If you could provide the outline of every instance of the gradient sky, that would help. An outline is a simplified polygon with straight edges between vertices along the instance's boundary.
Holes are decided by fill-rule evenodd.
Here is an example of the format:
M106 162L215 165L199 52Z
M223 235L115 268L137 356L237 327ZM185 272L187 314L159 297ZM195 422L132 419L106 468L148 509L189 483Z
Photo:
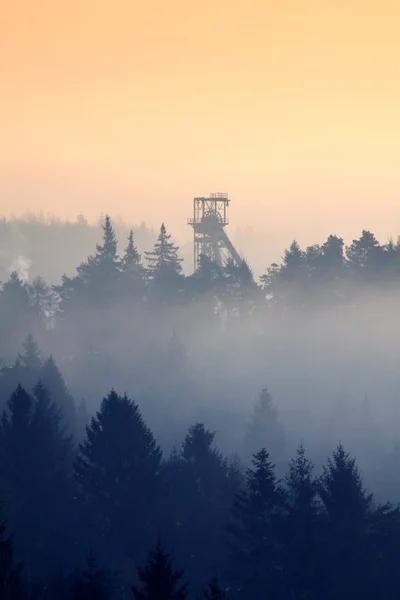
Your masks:
M180 240L191 235L186 224L193 197L215 191L229 192L232 199L230 218L234 226L251 227L262 237L282 233L284 246L295 234L301 243L320 242L330 232L352 238L364 227L373 229L381 239L400 233L400 37L400 2L396 0L202 0L146 0L3 0L0 4L0 214L40 210L73 219L81 212L93 220L105 211L136 223L145 221L156 226L163 219Z

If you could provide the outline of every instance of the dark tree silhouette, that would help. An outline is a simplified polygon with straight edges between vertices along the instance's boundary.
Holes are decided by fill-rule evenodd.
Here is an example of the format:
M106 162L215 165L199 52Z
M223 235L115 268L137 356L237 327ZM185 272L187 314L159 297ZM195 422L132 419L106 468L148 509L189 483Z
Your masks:
M323 541L318 534L320 530L320 509L317 497L317 481L312 477L313 466L311 461L306 457L304 448L301 444L297 450L296 457L289 462L289 470L285 480L285 510L281 517L281 527L284 580L286 591L288 597L303 598L314 598L316 590L318 590L319 566L319 554L317 550Z
M76 424L76 408L74 400L72 396L68 390L61 372L52 356L50 356L44 363L40 373L40 377L44 385L49 391L53 401L61 408L64 419L64 425L67 425L70 431L74 431Z
M164 223L162 223L157 241L152 252L145 252L145 255L148 262L148 273L151 278L176 275L180 273L182 269L181 264L182 260L178 256L178 252L179 248L170 241L171 235L167 233Z
M51 571L59 561L65 559L65 554L69 548L64 527L65 514L68 509L69 485L69 478L72 459L72 446L71 439L65 436L61 424L62 413L51 400L47 390L39 383L31 397L20 385L13 394L8 403L8 411L3 413L0 431L0 460L2 488L5 492L5 505L10 526L15 533L15 539L18 553L35 577Z
M159 491L160 481L161 452L150 430L146 425L136 404L126 396L120 396L112 390L103 400L99 411L86 428L86 438L79 448L79 452L75 465L75 476L87 498L93 503L93 509L98 518L98 526L103 532L108 544L114 544L117 550L120 546L126 551L133 551L136 556L141 555L145 542L153 532L152 528L154 515L151 509L155 505Z
M183 574L183 570L174 570L171 557L166 551L160 541L158 540L156 547L149 555L146 565L138 570L138 575L140 583L140 587L132 586L133 597L137 600L184 600L187 596L187 585L179 583Z
M283 506L283 496L275 475L274 466L269 460L268 452L264 449L254 455L252 469L248 469L246 475L246 485L245 489L236 494L232 511L233 521L227 526L233 537L232 551L233 569L231 576L234 586L247 596L256 599L271 595L278 597L281 590L281 585L279 573L279 565L277 561L277 542L275 518Z

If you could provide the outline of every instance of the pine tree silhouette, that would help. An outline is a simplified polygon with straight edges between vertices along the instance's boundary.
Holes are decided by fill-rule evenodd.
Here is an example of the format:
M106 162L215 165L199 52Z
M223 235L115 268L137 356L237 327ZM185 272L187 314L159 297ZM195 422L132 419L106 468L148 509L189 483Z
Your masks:
M50 356L44 363L40 372L40 378L44 385L49 391L53 400L62 410L65 425L69 428L69 431L73 432L76 424L76 408L74 400L72 396L68 390L61 372L57 365L53 356Z
M142 568L138 568L138 575L140 583L140 587L133 586L131 587L135 600L185 600L187 597L187 585L178 583L184 574L182 570L174 570L172 564L172 558L165 550L159 539L156 547L149 555L146 565Z
M79 452L74 466L75 477L86 497L93 505L94 512L100 516L99 527L109 545L114 544L116 549L126 543L129 551L140 554L146 539L153 534L152 527L154 515L151 509L158 498L162 454L151 432L145 423L136 403L125 396L119 396L113 389L102 402L100 409L86 428L86 438L79 448ZM133 549L132 544L137 544Z
M20 555L36 575L41 574L53 565L64 552L65 544L65 522L68 500L70 471L72 460L72 440L64 434L61 424L61 412L51 400L47 390L40 383L35 389L32 397L20 385L11 396L8 403L8 410L3 412L0 430L0 471L2 489L6 490L5 503L7 508L10 526L17 533Z
M141 255L138 251L135 245L134 240L134 233L131 229L128 239L128 246L126 247L124 255L121 262L123 271L132 273L140 277L143 277L144 271L141 261Z
M276 478L273 465L270 461L268 452L264 448L253 456L253 468L246 471L246 487L235 495L232 511L233 520L227 527L233 537L232 551L233 569L231 576L233 582L247 597L258 598L279 593L281 584L275 556L278 539L276 528L276 516L283 506L283 493Z
M146 258L149 264L148 269L149 276L153 278L157 276L168 275L176 275L180 273L182 269L181 265L182 261L177 255L179 248L170 241L171 235L167 233L164 223L162 223L158 237L152 252L145 252Z
M38 346L33 337L30 333L23 344L24 353L22 354L18 353L18 357L20 364L26 368L36 372L38 372L42 365L42 358L41 358Z
M306 456L304 446L300 445L297 450L296 457L289 462L289 471L285 479L285 511L280 516L280 536L282 545L283 563L283 578L287 596L292 596L298 598L313 598L313 590L318 590L320 572L319 565L320 553L318 549L323 541L321 534L321 528L320 509L317 497L317 483L312 475L313 467L312 463Z
M96 246L97 254L99 262L103 260L112 262L117 259L117 242L115 232L111 223L110 215L106 215L104 223L102 226L103 234L103 245L97 244Z

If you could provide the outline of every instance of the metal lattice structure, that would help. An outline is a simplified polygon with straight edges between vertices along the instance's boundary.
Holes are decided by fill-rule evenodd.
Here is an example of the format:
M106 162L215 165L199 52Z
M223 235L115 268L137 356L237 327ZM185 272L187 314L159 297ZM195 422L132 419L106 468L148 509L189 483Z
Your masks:
M215 261L222 267L225 265L228 258L232 259L237 265L241 264L242 260L227 235L224 228L230 223L227 217L227 211L230 201L228 194L222 193L214 193L207 197L195 197L193 203L193 217L188 219L188 224L192 226L194 231L194 270L197 269L199 257L203 254Z

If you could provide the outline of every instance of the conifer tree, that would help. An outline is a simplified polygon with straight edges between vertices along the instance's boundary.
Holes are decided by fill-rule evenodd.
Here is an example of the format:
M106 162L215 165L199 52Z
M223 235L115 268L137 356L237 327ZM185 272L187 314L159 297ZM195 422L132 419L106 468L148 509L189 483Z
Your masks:
M182 261L178 256L178 252L179 248L170 241L172 235L168 234L164 223L162 223L158 237L152 252L145 252L146 259L148 260L148 272L150 277L153 278L163 276L171 276L180 274L182 269L181 265Z
M296 457L289 462L289 471L285 479L285 510L280 518L280 534L282 543L284 582L286 589L286 595L298 598L313 598L313 590L318 589L319 565L319 545L324 542L320 535L320 529L319 508L317 498L317 484L312 475L313 467L312 463L306 456L304 446L300 445L297 451Z
M257 401L253 407L253 412L245 438L245 451L247 455L253 455L257 448L265 446L269 448L274 460L279 460L282 456L285 446L285 434L279 419L278 409L274 406L272 398L266 387L260 393Z
M140 587L132 586L133 597L137 600L185 600L187 597L187 585L179 583L183 574L183 570L176 570L173 568L171 555L166 551L160 541L158 540L156 547L149 555L146 565L138 570L138 574L140 583Z
M23 344L24 353L22 354L18 353L18 357L20 364L26 368L38 373L42 365L42 359L39 350L38 345L31 334L29 334Z
M23 347L23 352L17 354L17 358L12 366L0 369L0 397L3 402L1 409L6 408L6 401L20 384L26 390L31 391L37 383L40 377L42 364L42 358L37 344L31 333L25 340Z
M34 573L42 576L61 556L65 557L65 547L64 526L68 498L70 467L72 460L72 442L64 433L60 424L61 412L51 400L48 391L39 383L31 397L20 385L10 397L7 412L3 412L0 431L0 468L3 489L7 490L6 505L12 530L16 532L16 540L22 559L29 564Z
M138 251L135 245L134 240L134 233L131 229L128 239L128 244L121 262L121 267L124 272L128 272L133 274L139 277L143 277L144 271L141 261L141 255Z
M44 363L40 373L40 378L44 385L49 391L53 401L62 409L64 424L68 427L70 432L74 431L76 423L76 408L74 400L66 385L62 374L55 361L54 357L50 356Z
M145 294L145 270L142 264L141 257L134 243L134 235L132 229L128 238L128 243L121 261L121 277L122 293L130 298L134 298L142 300Z
M287 496L287 505L290 511L298 513L300 518L307 518L317 512L317 482L312 478L313 464L306 456L304 447L302 443L297 449L296 458L290 460L288 474L285 478L285 485Z
M365 525L373 504L373 495L367 493L363 486L362 480L354 458L353 459L340 443L324 468L323 474L320 480L319 493L330 521L335 524L336 531L344 528L355 531Z
M68 314L74 306L83 309L108 306L111 299L115 298L118 291L118 286L121 262L117 253L117 242L115 233L110 218L107 214L103 225L102 223L103 237L102 244L96 244L96 255L88 257L87 261L80 264L77 268L77 275L72 278L62 276L62 285L54 288L61 298L61 309Z
M374 564L377 558L373 550L372 538L370 538L373 511L373 495L367 493L363 486L362 480L354 459L344 449L340 443L324 468L319 484L319 492L327 518L324 534L324 545L320 546L321 562L321 573L320 580L323 584L320 593L326 598L333 599L338 597L349 600L353 597L354 589L363 590L364 594L371 593L375 571Z
M216 564L220 564L225 552L224 515L228 515L232 497L231 484L228 475L227 464L220 451L214 447L215 432L208 430L202 422L189 427L180 452L172 454L166 466L166 477L168 486L167 511L171 529L170 537L177 557L182 561L188 552L193 558L187 568L188 577L192 584L200 587L208 573L213 569Z
M104 224L102 225L103 235L103 245L98 244L96 245L97 255L99 262L103 260L109 262L115 262L117 258L117 242L115 232L111 223L110 216L106 214Z
M40 330L40 319L35 309L31 304L27 285L21 280L16 272L12 272L8 280L4 284L0 292L0 354L9 361L15 356L17 349L22 341L29 331L36 333Z
M256 299L258 287L254 280L253 274L247 262L243 259L240 265L236 265L232 259L228 259L224 269L224 277L221 298L230 316L239 317L249 316L253 313L256 306Z
M282 491L276 478L274 466L270 461L268 452L264 448L253 456L253 468L247 470L245 489L236 494L232 510L233 521L227 526L233 537L232 554L233 563L232 582L248 597L257 600L271 595L275 597L281 592L280 587L279 564L277 564L276 551L278 541L275 522L276 516L283 507L283 500Z
M110 544L122 545L126 543L137 543L134 552L140 552L151 532L153 514L151 508L156 502L160 481L161 452L151 432L143 420L137 404L126 396L120 396L113 390L102 401L100 409L87 427L85 440L79 447L79 452L75 465L75 477L100 520L99 527L105 526L104 534Z

